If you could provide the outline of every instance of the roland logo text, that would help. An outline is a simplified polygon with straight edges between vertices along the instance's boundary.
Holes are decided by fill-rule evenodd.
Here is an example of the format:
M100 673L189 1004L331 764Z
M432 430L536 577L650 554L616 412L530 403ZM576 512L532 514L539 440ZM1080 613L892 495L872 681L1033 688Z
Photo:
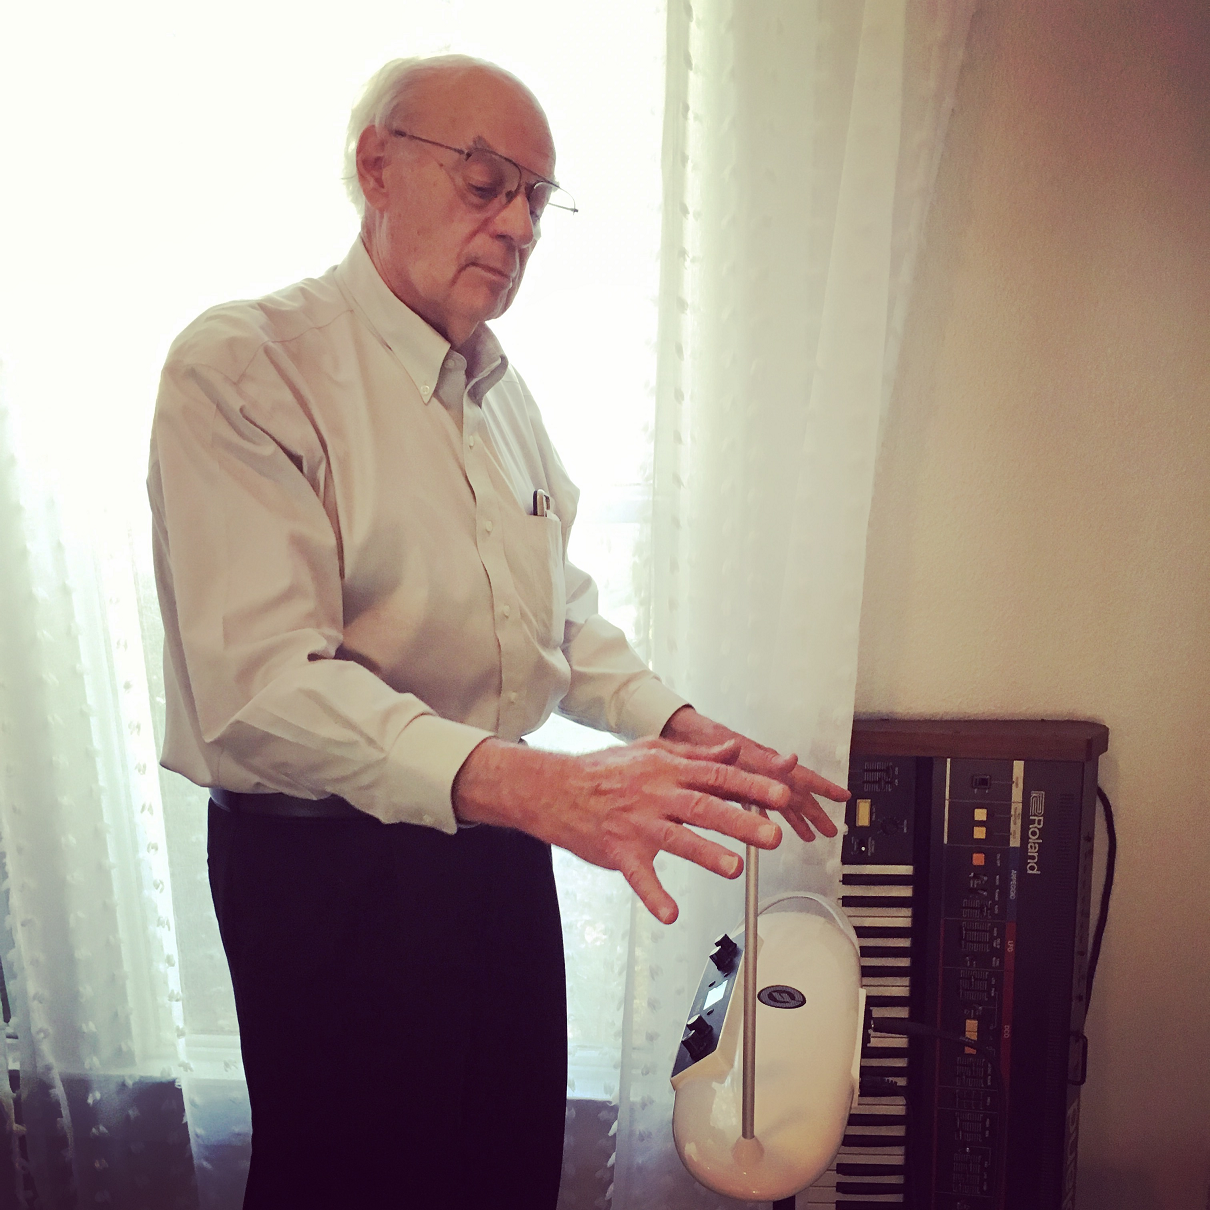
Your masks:
M1043 791L1031 791L1029 801L1028 827L1026 849L1026 874L1040 874L1040 855L1042 843L1045 809L1045 795Z

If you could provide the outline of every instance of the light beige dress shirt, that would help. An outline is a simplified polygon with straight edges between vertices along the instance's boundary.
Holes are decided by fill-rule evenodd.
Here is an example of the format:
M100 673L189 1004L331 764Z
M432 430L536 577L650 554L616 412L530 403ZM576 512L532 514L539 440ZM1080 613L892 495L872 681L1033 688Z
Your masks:
M633 739L656 734L683 700L660 683L615 628L599 616L593 580L565 559L578 496L550 442L533 399L486 326L459 352L389 291L359 240L342 265L261 300L221 305L198 318L173 344L163 373L153 428L149 477L157 579L165 629L166 735L161 763L200 785L319 798L334 793L386 822L406 821L455 832L450 784L467 755L489 734L513 741L538 727L555 708L577 721ZM550 514L534 516L534 491L550 495Z

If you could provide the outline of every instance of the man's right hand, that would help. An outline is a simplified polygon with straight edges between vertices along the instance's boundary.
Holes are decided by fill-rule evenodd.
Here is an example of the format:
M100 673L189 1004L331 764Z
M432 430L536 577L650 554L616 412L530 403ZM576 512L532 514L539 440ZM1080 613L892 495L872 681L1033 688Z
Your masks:
M668 925L676 919L679 909L654 872L655 854L665 850L729 879L742 873L743 860L724 846L695 834L686 824L704 828L765 849L775 848L782 838L778 826L733 804L738 803L778 811L789 805L791 792L783 782L734 767L741 748L737 740L705 748L655 738L576 757L487 739L471 752L452 782L453 807L459 820L516 828L565 849L598 866L620 871L651 913Z

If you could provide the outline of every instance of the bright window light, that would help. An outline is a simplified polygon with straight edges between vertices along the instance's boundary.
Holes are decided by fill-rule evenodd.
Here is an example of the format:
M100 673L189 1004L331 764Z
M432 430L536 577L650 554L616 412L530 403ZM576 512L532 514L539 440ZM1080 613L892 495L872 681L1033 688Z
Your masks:
M558 0L426 0L425 4L353 0L341 5L277 0L215 0L205 5L67 0L67 4L19 6L7 13L0 104L6 187L0 200L0 362L27 473L53 472L67 525L82 535L98 524L132 534L142 575L149 571L145 478L148 434L159 372L170 340L203 309L236 297L254 297L322 271L342 258L356 235L356 218L339 178L345 122L360 85L388 58L453 50L493 59L525 80L547 109L558 152L557 175L577 199L580 214L550 213L515 308L494 327L536 396L557 447L583 494L571 557L598 577L604 614L629 630L636 618L634 561L645 501L653 386L661 174L664 5L641 0L584 5ZM627 893L621 879L561 854L558 862L569 947L573 1070L580 1054L588 1086L606 1085L620 984ZM230 989L190 975L187 948L215 945L215 928L193 902L177 904L187 1022L227 1020L212 1003ZM589 743L571 724L556 722L536 742L573 749ZM205 863L201 849L173 861Z

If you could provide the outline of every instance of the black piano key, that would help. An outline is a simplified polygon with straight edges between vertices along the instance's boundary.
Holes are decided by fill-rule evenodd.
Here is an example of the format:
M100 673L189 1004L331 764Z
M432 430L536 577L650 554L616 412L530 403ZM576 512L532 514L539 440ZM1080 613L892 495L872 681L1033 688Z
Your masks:
M883 1200L877 1201L872 1201L861 1199L854 1200L847 1197L838 1198L835 1204L838 1210L882 1210L889 1205L902 1204L902 1196L890 1201ZM900 1189L893 1189L892 1192L901 1193Z
M910 926L890 925L861 925L855 927L855 932L859 939L866 938L911 938L912 930ZM910 904L910 900L903 900L904 903Z
M901 978L906 979L910 977L911 966L888 966L862 963L861 970L863 978Z
M872 1008L879 1007L891 1007L908 1006L909 1000L909 994L906 990L899 994L888 993L880 990L878 993L868 992L866 1000L867 1006Z
M861 959L872 958L888 958L895 957L906 958L910 957L910 947L880 946L875 945L871 946L861 945L860 950Z
M904 1137L903 1133L878 1135L849 1134L845 1133L841 1146L847 1148L871 1148L896 1146L902 1144Z
M851 896L841 895L840 902L842 907L854 909L867 908L912 908L912 896Z
M835 1165L838 1176L866 1177L879 1176L903 1176L906 1172L906 1166L873 1162L862 1163L839 1162Z
M838 1181L835 1187L837 1194L858 1195L872 1195L901 1193L903 1189L903 1184L872 1182L850 1181Z
M914 882L914 876L910 874L879 874L843 873L841 879L842 885L857 886L912 886Z

